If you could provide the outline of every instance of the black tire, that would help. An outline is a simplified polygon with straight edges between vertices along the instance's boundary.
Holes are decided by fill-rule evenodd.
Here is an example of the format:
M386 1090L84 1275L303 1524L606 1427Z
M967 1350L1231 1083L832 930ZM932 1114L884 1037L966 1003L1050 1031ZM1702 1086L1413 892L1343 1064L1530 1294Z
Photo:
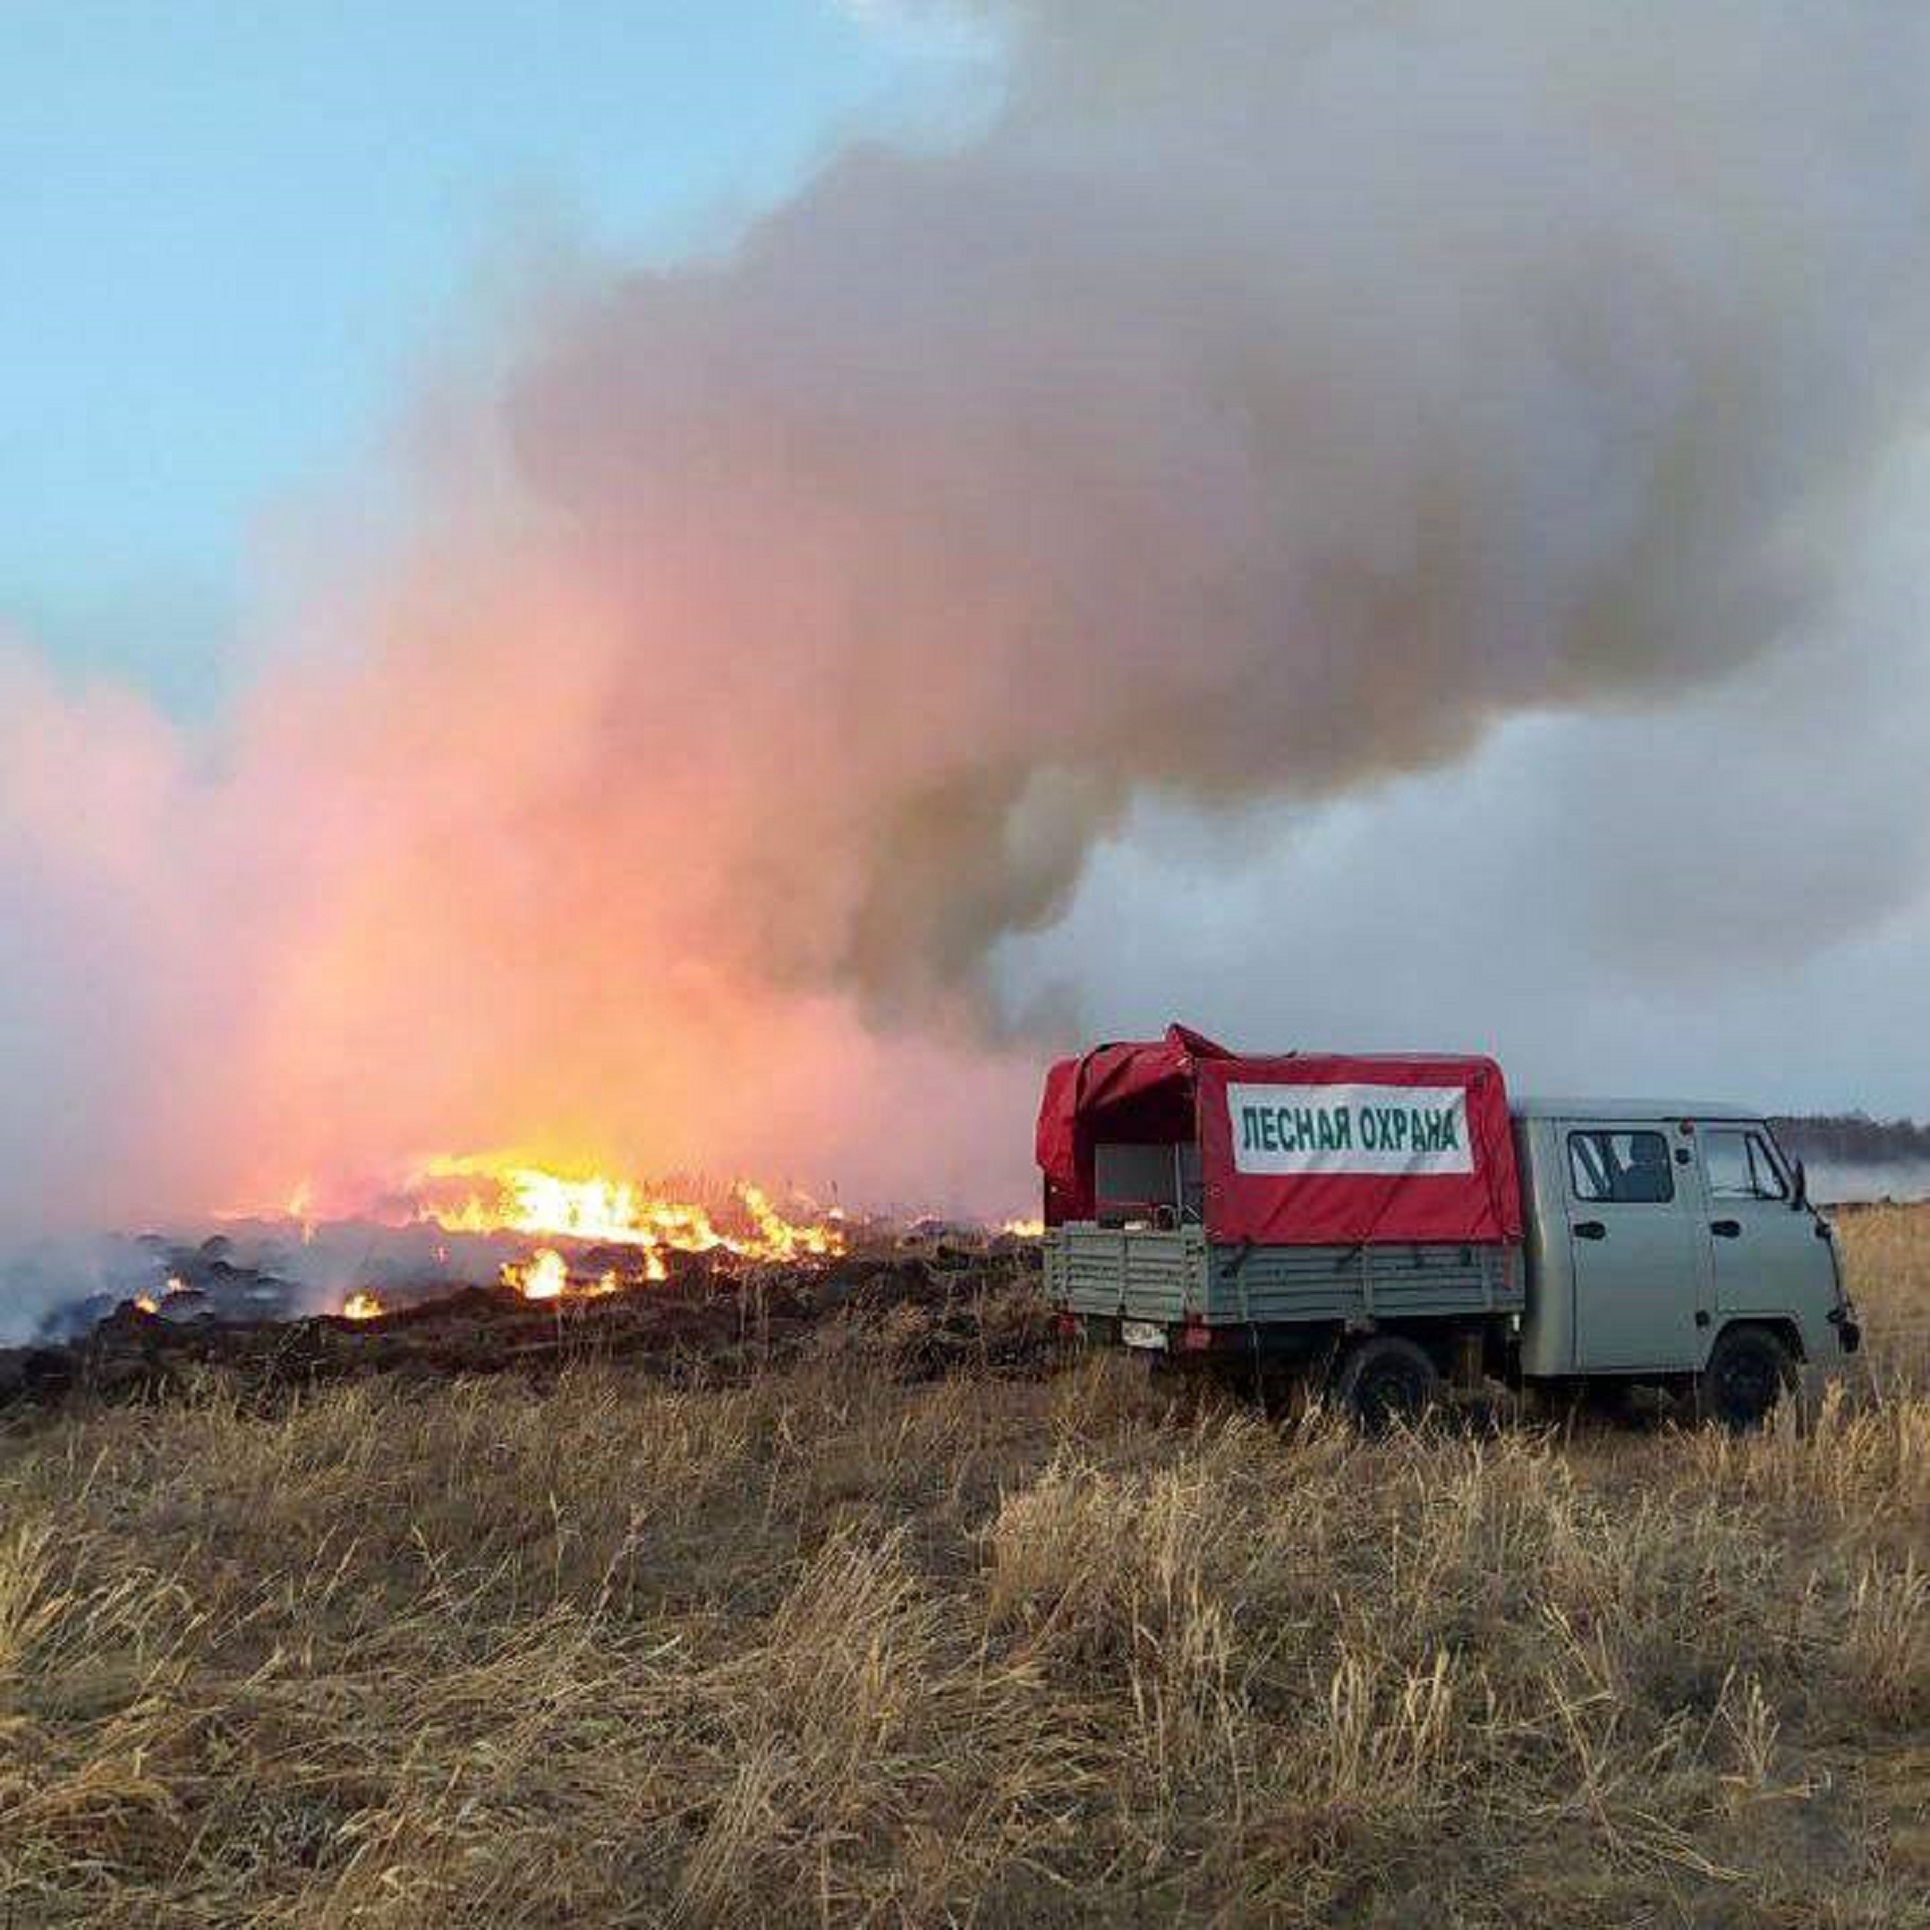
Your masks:
M1398 1335L1372 1335L1355 1344L1344 1356L1332 1383L1333 1399L1364 1433L1379 1434L1395 1423L1411 1425L1420 1421L1439 1403L1442 1379L1432 1359L1417 1343Z
M1760 1427L1779 1404L1798 1385L1797 1361L1786 1343L1766 1328L1746 1325L1725 1329L1716 1341L1698 1384L1698 1407L1703 1414L1736 1434Z

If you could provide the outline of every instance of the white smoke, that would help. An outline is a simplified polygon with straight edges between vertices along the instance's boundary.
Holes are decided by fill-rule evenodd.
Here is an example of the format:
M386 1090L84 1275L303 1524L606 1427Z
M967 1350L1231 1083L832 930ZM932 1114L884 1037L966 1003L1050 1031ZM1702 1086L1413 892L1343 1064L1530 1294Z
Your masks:
M878 1012L918 1012L977 981L989 943L1060 913L1096 839L1149 788L1207 801L1328 792L1464 752L1499 715L1548 706L1654 700L1711 677L1813 619L1835 589L1841 534L1921 379L1927 314L1925 26L1887 11L1827 17L1804 5L1692 5L1655 24L1588 4L1282 5L1212 0L1183 8L1050 3L1014 9L1010 101L985 140L952 156L855 152L714 271L624 281L586 300L515 380L508 402L523 480L560 519L575 564L626 608L620 698L780 690L819 780L800 786L788 759L719 825L720 892L760 885L774 825L803 835L829 862L759 898L774 915L729 934L818 982L855 983Z

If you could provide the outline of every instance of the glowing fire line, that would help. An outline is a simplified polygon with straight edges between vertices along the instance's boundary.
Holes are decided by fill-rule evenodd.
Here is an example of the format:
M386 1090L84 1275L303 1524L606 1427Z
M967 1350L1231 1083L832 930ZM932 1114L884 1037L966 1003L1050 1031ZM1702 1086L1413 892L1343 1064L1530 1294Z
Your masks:
M732 1192L750 1231L726 1232L702 1204L650 1196L632 1183L598 1175L574 1179L540 1168L474 1158L443 1158L428 1163L417 1182L424 1217L451 1232L488 1233L515 1232L546 1241L563 1239L637 1249L644 1281L668 1279L667 1253L723 1252L754 1261L782 1263L841 1255L845 1250L845 1234L834 1218L797 1222L780 1211L764 1190L748 1182L738 1182ZM504 1264L502 1280L529 1299L556 1299L568 1294L608 1295L622 1284L613 1268L583 1283L572 1280L567 1262L553 1246L544 1245L526 1259ZM467 1190L458 1199L446 1199L451 1180L465 1183Z

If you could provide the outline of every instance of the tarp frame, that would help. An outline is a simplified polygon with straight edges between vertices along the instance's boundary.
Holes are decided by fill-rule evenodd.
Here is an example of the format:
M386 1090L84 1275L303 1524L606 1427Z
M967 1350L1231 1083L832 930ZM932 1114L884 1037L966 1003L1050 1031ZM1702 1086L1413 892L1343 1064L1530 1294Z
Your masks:
M1499 1065L1480 1056L1240 1055L1176 1024L1158 1041L1111 1043L1054 1066L1048 1074L1037 1134L1048 1225L1096 1217L1092 1148L1098 1139L1148 1144L1181 1143L1185 1133L1200 1147L1203 1217L1215 1243L1302 1244L1444 1241L1465 1244L1515 1242L1522 1236L1521 1206L1505 1087Z

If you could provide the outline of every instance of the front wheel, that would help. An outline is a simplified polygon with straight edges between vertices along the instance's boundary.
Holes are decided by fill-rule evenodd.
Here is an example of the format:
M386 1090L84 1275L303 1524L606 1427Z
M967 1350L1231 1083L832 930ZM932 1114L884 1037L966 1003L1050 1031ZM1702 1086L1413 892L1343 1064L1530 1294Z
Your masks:
M1344 1357L1332 1384L1335 1401L1365 1433L1379 1434L1395 1424L1412 1425L1425 1417L1441 1398L1441 1375L1429 1355L1416 1343L1399 1335L1371 1335L1351 1348Z
M1779 1402L1797 1386L1797 1365L1791 1350L1778 1336L1762 1327L1743 1326L1726 1329L1717 1339L1697 1387L1700 1411L1733 1432L1746 1432L1761 1426Z

